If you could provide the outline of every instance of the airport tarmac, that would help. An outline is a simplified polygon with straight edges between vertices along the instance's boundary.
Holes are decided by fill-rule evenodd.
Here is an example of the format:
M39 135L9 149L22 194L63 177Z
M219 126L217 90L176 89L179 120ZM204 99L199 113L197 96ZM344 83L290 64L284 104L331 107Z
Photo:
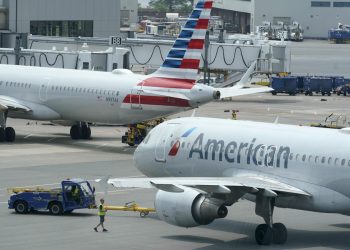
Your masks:
M99 247L114 249L257 249L254 238L254 231L257 224L262 223L262 219L254 214L254 203L242 201L229 208L229 214L226 219L218 220L207 226L188 229L175 227L158 220L155 214L141 219L137 213L119 212L109 212L106 223L109 233L95 233L92 229L98 220L95 210L85 210L77 211L70 215L56 217L48 215L46 212L26 215L18 215L7 209L7 200L6 187L44 185L48 187L54 186L63 179L70 177L81 177L91 180L108 175L115 177L136 176L142 175L133 167L132 156L134 149L120 144L120 138L126 129L122 127L93 127L93 141L73 141L69 139L67 127L53 126L47 123L18 120L9 120L9 124L17 129L18 138L15 144L0 144L1 165L0 186L0 249L95 249ZM278 116L281 123L304 124L321 121L330 113L345 112L350 97L326 96L327 101L321 101L322 96L295 96L261 94L237 98L233 101L216 102L205 105L195 112L199 116L230 118L231 113L224 110L239 109L238 119L244 119L271 122ZM346 249L350 244L349 232L350 226L350 218L339 215L331 215L276 208L275 220L285 223L289 230L289 240L285 246L270 246L263 249ZM118 205L134 200L144 206L152 207L155 190L110 190L106 200L108 204ZM172 117L192 115L189 111ZM99 192L98 197L103 195Z
M26 249L30 250L53 249L150 249L154 250L191 249L211 250L222 249L348 249L350 245L350 218L342 215L313 213L302 211L276 208L274 218L275 222L282 222L288 227L289 237L286 245L257 246L254 237L255 226L263 222L261 218L255 215L254 204L247 201L241 201L230 207L228 216L207 226L187 229L173 226L160 221L154 213L145 218L140 218L137 213L127 212L108 212L106 226L108 233L94 232L93 227L99 222L95 210L86 210L76 211L69 215L54 217L45 212L25 215L18 215L7 209L7 188L15 186L39 186L54 187L64 178L80 177L90 180L109 175L116 177L138 176L142 175L133 165L132 156L135 149L121 144L121 137L127 129L123 127L92 127L93 140L72 141L69 137L69 127L53 126L48 123L9 119L8 124L17 130L17 141L12 144L0 144L0 249ZM321 122L331 113L350 114L348 109L350 97L336 96L327 97L317 96L294 96L280 95L276 96L266 93L234 98L233 101L214 102L203 106L196 111L196 116L204 116L231 119L231 109L239 110L238 119L268 122L274 122L278 116L278 122L299 125ZM130 201L135 201L143 206L152 207L156 190L117 190L110 188L105 200L107 204L120 205ZM307 52L311 42L304 43L296 43L293 54L300 70L308 70L309 57L302 55ZM319 68L311 66L311 70L320 71L332 70L322 60ZM350 60L346 61L347 47L341 47L345 54L339 59L348 65ZM171 117L190 116L193 111L188 111ZM98 198L104 196L97 184ZM319 47L330 47L321 41ZM330 147L335 145L325 145L325 150ZM310 54L318 52L311 50Z

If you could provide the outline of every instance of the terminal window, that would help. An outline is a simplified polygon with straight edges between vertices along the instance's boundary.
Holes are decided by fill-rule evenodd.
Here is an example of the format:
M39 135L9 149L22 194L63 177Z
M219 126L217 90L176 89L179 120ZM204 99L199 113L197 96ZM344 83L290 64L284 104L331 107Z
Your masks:
M81 36L86 37L93 37L93 21L87 20L89 21L83 21L30 21L30 33L33 35L52 36L75 37Z
M333 2L333 7L350 7L350 2Z
M327 1L311 1L311 7L329 7L331 6L331 2Z

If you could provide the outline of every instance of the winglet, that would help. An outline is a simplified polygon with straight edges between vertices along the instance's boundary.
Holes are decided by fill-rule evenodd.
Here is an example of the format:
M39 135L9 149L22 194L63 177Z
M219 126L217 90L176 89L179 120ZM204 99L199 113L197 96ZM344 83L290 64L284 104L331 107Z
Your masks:
M250 83L250 80L253 73L254 73L257 62L258 61L254 61L247 70L241 79L235 86L245 87L246 86Z
M108 185L109 183L108 182L111 176L105 176L105 177L98 179L95 180L95 182L99 184L103 191L105 196L107 195Z

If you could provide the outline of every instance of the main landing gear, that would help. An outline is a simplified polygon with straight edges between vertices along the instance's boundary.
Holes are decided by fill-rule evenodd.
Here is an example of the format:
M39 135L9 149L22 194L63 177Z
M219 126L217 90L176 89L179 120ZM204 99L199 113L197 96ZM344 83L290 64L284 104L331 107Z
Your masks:
M85 123L79 122L79 123L72 126L71 127L70 131L70 135L73 140L86 139L91 139L91 129L88 124L89 123Z
M6 112L1 112L0 115L0 142L14 142L16 137L16 134L14 128L10 127L6 127L7 114L7 110Z
M273 214L275 199L274 197L269 197L264 195L263 191L259 191L262 192L258 194L256 200L256 207L255 211L257 215L261 216L265 221L266 224L262 224L258 225L255 231L255 237L257 244L262 245L270 245L271 243L278 244L284 244L287 240L287 230L283 223L273 223Z

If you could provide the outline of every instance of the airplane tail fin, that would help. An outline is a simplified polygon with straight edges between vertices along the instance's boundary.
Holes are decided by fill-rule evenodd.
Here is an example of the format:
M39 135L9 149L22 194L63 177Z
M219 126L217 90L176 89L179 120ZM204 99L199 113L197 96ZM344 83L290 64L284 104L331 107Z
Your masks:
M213 3L213 0L199 0L181 31L173 46L162 65L152 76L157 77L184 80L189 83L194 84L197 79L201 56L205 41L205 38L209 23L210 15Z

